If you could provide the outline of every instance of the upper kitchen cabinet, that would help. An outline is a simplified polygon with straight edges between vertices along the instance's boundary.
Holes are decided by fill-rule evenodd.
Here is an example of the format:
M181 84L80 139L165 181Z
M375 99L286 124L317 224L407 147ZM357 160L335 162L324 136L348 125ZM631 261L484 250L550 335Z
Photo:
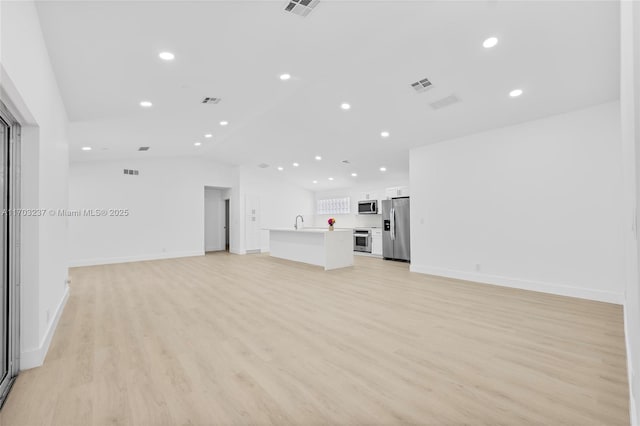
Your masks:
M357 201L376 200L380 200L380 195L378 191L366 191L358 194L358 198L359 197Z
M387 188L385 192L386 199L390 199L400 197L408 197L409 195L409 187L407 186L398 186L400 187L395 187Z

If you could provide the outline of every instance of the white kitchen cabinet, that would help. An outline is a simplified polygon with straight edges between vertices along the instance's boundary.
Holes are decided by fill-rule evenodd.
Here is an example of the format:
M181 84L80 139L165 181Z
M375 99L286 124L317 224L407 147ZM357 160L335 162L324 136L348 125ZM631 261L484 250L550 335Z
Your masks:
M367 192L362 192L358 194L359 198L357 201L375 200L379 200L379 195L377 191L365 191Z
M372 239L371 254L374 255L382 256L382 230L380 229L372 229Z
M386 199L390 199L400 197L408 197L409 195L409 187L407 186L397 186L399 187L395 187L387 188L385 192L386 198Z

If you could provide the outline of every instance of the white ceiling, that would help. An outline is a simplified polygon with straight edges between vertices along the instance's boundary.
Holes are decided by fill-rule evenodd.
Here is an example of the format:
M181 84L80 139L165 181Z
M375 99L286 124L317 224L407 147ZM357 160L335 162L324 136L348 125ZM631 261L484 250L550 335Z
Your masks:
M389 176L407 176L409 148L484 130L538 118L619 98L619 6L617 2L381 1L322 1L306 19L283 12L287 1L133 2L46 1L38 4L41 24L71 122L71 161L159 156L206 156L226 163L253 166L263 163L272 165L262 173L282 173L302 186L315 190L379 180L379 166L387 166ZM430 109L429 103L454 93L463 101L438 111ZM427 76L435 87L418 95L408 85ZM483 49L482 40L493 35L501 40L494 49ZM176 54L174 62L164 62L156 56L165 49ZM219 105L201 105L204 95L223 98ZM522 96L513 100L507 93L516 87L525 90ZM138 106L141 100L151 100L155 106L147 110ZM294 77L285 83L277 77L286 71ZM353 105L349 112L339 109L343 100ZM382 129L392 132L389 139L379 137ZM138 146L151 146L149 153L137 152ZM223 119L231 123L224 128L217 124ZM80 151L81 146L93 146L90 152ZM275 170L279 164L286 168L283 173ZM352 161L349 167L340 162L345 159ZM302 166L290 167L295 160ZM212 140L202 136L211 132Z

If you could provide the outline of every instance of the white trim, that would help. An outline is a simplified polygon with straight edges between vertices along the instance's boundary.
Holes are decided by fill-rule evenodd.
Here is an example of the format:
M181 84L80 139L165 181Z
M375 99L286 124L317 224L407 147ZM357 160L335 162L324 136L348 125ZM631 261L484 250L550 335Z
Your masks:
M470 281L483 284L488 284L553 294L616 304L624 304L624 295L612 292L592 289L580 288L564 284L550 283L520 279L495 275L484 274L475 272L459 271L435 267L416 265L412 264L409 271L431 275Z
M57 308L53 320L49 324L49 326L38 348L33 349L21 352L20 359L20 370L25 370L41 366L44 362L47 353L60 318L68 300L70 291L68 285L65 289L64 295Z
M75 267L99 265L122 263L153 260L187 257L202 256L204 255L204 250L200 250L198 251L181 252L167 253L163 253L144 255L122 257L102 258L71 260L68 267Z

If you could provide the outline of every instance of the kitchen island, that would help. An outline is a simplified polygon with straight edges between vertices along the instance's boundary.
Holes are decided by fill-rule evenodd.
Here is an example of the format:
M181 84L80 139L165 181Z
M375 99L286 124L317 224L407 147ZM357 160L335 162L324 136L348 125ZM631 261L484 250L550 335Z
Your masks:
M353 229L338 229L332 230L316 228L308 228L306 229L270 229L270 255L274 257L321 266L326 270L329 270L353 266Z

